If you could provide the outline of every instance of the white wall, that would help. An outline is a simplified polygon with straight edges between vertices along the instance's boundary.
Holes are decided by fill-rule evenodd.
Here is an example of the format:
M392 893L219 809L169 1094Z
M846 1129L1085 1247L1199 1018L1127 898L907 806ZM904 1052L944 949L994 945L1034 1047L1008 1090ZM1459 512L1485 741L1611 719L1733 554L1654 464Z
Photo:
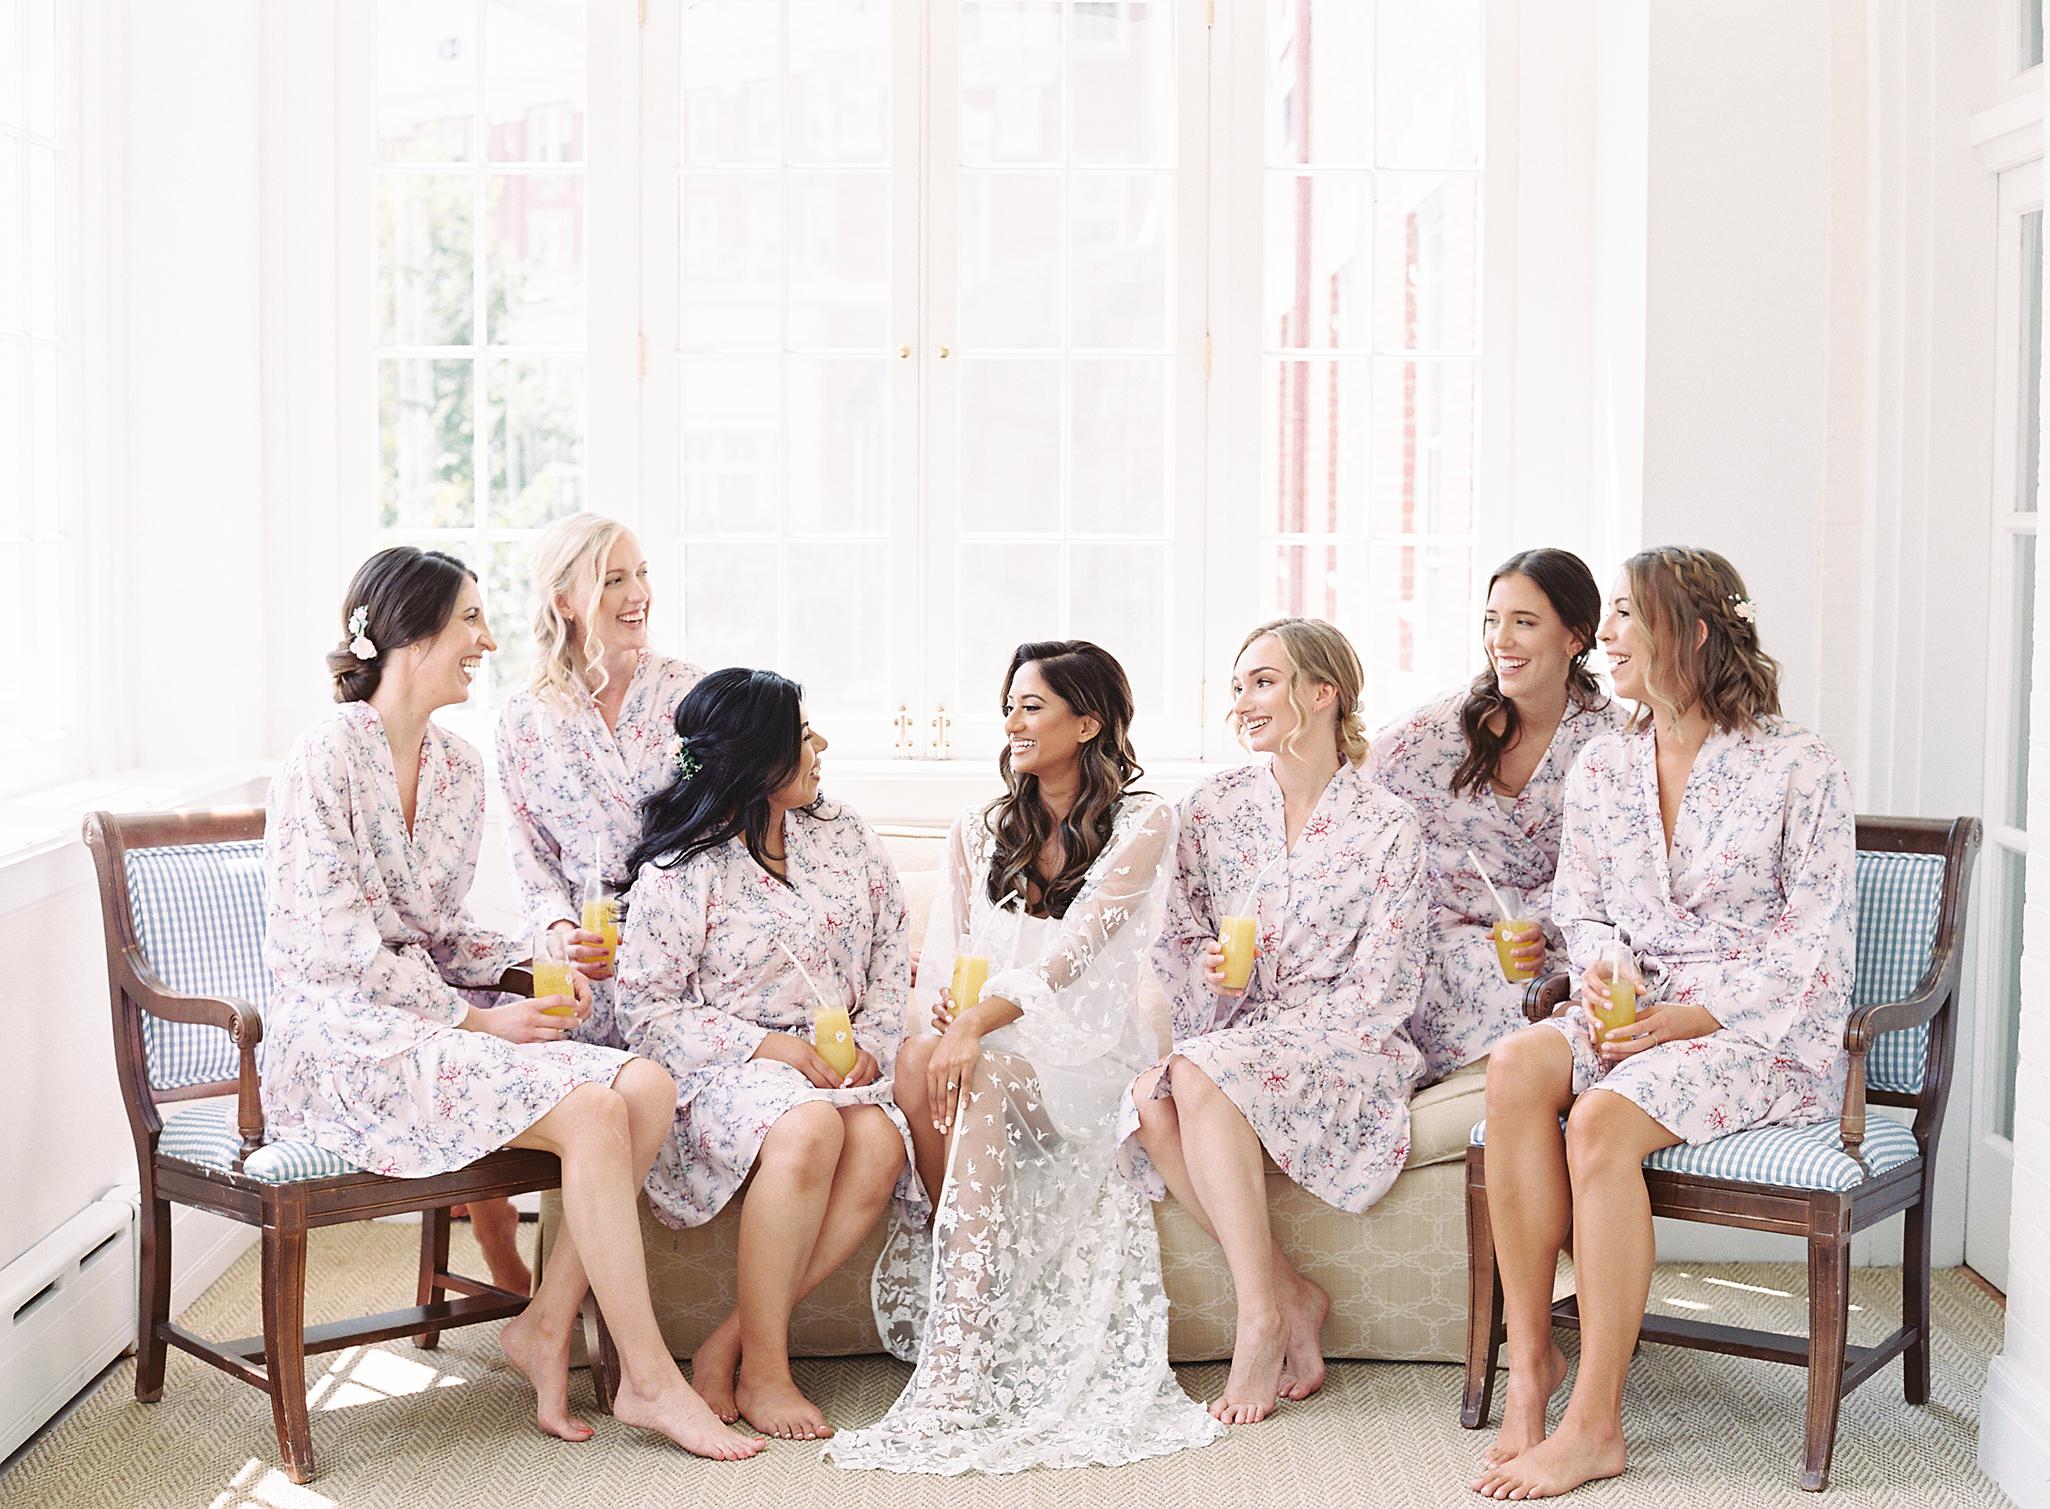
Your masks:
M132 732L104 754L108 766L230 769L263 753L264 606L271 595L263 561L257 235L257 0L130 0L111 8L110 44L90 96L103 104L115 286L106 291L109 336L120 357L92 388L103 400L87 427L121 459L108 476L107 568L91 585L92 609L113 616L115 643L136 646L104 693L133 709ZM102 932L90 861L81 843L0 870L0 936L36 939L36 957L65 962L42 980L36 1008L9 1018L9 1055L35 1071L15 1074L0 1108L0 1265L12 1259L114 1184L135 1182L134 1156L115 1087ZM112 805L162 799L166 787L141 782L105 793ZM196 800L244 796L180 782L174 789Z

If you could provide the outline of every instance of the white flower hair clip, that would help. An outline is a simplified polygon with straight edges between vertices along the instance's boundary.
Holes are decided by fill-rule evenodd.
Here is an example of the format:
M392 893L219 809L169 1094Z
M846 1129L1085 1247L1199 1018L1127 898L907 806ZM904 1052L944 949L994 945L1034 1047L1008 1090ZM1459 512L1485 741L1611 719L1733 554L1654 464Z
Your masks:
M373 659L378 653L376 647L366 634L368 615L367 605L358 605L352 612L348 621L348 629L351 636L348 647L357 658L367 661Z
M1747 624L1756 625L1757 615L1755 605L1751 599L1732 593L1728 599L1732 612Z

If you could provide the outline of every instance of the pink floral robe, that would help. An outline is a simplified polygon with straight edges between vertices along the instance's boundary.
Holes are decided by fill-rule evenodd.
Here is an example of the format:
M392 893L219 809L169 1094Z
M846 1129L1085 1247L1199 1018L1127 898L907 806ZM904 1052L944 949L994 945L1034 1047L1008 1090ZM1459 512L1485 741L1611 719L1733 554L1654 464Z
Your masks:
M264 856L267 889L265 958L276 982L266 1016L262 1093L270 1138L310 1141L372 1172L409 1178L452 1171L509 1142L583 1082L611 1083L628 1054L576 1042L518 1045L458 1026L468 1011L461 989L491 989L505 969L528 958L531 945L483 929L463 910L478 854L485 798L481 761L472 747L430 723L423 746L413 831L405 827L391 751L379 713L362 702L343 705L297 740L270 786Z
M1409 1098L1422 1067L1406 1026L1419 1001L1428 925L1426 861L1415 814L1353 765L1339 768L1290 852L1268 871L1257 892L1259 951L1247 990L1237 998L1212 993L1203 980L1203 950L1263 867L1285 852L1282 790L1264 761L1206 779L1182 804L1176 875L1152 963L1173 1007L1174 1053L1201 1068L1244 1114L1279 1169L1326 1203L1363 1212L1392 1185L1409 1155ZM1166 1191L1136 1139L1137 1110L1128 1091L1119 1124L1126 1169L1158 1200ZM1171 1096L1169 1076L1160 1075L1153 1094Z
M529 690L516 694L507 704L497 729L498 775L506 802L508 851L530 926L538 930L561 920L580 921L584 883L602 834L607 887L614 896L623 896L631 882L625 861L641 836L640 804L675 776L679 742L674 729L675 708L704 672L692 663L642 652L629 684L616 728L608 729L592 695L569 715ZM618 1047L624 1041L614 1015L614 980L592 981L593 1012L577 1033L584 1040Z
M1690 1144L1758 1125L1810 1123L1840 1115L1847 1061L1841 1038L1850 1007L1855 941L1855 818L1848 776L1822 739L1775 717L1746 732L1713 733L1698 754L1684 789L1668 856L1660 816L1652 732L1607 734L1587 744L1567 784L1565 828L1552 906L1577 974L1589 968L1617 939L1665 972L1661 999L1706 1007L1723 1026L1706 1037L1659 1045L1606 1068L1594 1053L1591 1018L1579 1002L1545 1024L1563 1032L1574 1049L1573 1090L1604 1089L1624 1096Z
M676 866L643 865L622 937L617 980L619 1019L629 1046L665 1066L679 1084L676 1121L646 1185L657 1214L674 1227L706 1223L736 1194L752 1168L771 1125L794 1106L810 1101L882 1107L904 1139L907 1167L896 1196L905 1218L922 1222L927 1206L911 1164L910 1130L891 1099L891 1075L902 1034L908 986L908 918L900 882L880 840L852 810L825 801L785 817L789 886L765 873L738 838ZM779 943L800 961L830 1005L848 1007L857 1045L875 1056L882 1070L877 1082L857 1089L820 1090L789 1064L750 1057L771 1031L811 1038L815 1005L810 989Z
M1525 985L1504 979L1493 939L1496 907L1466 853L1471 847L1498 888L1511 888L1521 900L1517 915L1540 924L1548 947L1542 974L1566 968L1564 939L1550 916L1550 893L1557 862L1566 776L1582 746L1596 734L1621 728L1626 716L1612 701L1593 708L1570 704L1535 771L1506 811L1488 784L1454 796L1450 782L1469 749L1459 721L1467 690L1462 688L1385 727L1373 740L1366 768L1370 776L1413 807L1423 828L1430 866L1431 906L1430 946L1421 1002L1410 1023L1410 1034L1424 1058L1427 1084L1486 1054L1498 1039L1526 1024L1521 1007Z

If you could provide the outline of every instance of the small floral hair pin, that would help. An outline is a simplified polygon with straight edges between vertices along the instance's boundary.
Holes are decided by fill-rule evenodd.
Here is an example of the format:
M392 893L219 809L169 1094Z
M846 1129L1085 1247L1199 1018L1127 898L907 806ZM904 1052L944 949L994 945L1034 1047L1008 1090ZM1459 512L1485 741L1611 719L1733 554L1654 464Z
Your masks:
M376 647L366 634L368 615L367 605L358 605L352 612L348 621L348 630L350 634L349 648L357 658L367 661L373 659L378 653Z
M1755 626L1757 619L1756 606L1750 598L1731 593L1727 599L1734 614L1748 624Z
M687 782L702 771L703 763L700 757L692 750L688 739L681 739L679 743L676 761L680 781Z

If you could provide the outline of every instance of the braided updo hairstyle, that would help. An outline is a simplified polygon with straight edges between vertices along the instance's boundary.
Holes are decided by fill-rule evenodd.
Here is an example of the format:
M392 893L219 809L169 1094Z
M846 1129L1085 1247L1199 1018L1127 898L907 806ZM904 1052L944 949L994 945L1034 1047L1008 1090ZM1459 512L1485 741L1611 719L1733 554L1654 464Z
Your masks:
M1311 696L1318 685L1331 685L1336 695L1336 746L1341 759L1357 767L1368 754L1368 741L1360 709L1364 682L1362 665L1350 641L1335 626L1318 619L1285 616L1254 627L1244 638L1233 663L1258 639L1271 633L1281 644L1291 671L1288 697L1298 723L1282 741L1283 751L1291 753L1312 719ZM1227 715L1243 742L1243 733L1235 713Z
M402 647L435 637L450 621L465 579L476 581L476 574L458 559L443 552L400 545L381 550L365 561L353 575L342 605L343 630L340 645L325 656L337 703L365 701L375 694L391 654ZM368 658L359 657L351 647L350 619L360 609L366 610L362 633L374 651Z
M1762 651L1755 610L1741 576L1724 556L1709 550L1667 546L1643 550L1625 562L1632 606L1640 632L1652 648L1644 677L1650 700L1671 715L1699 708L1717 731L1740 731L1781 712L1778 662ZM1650 707L1642 707L1631 724L1641 728L1650 718Z

